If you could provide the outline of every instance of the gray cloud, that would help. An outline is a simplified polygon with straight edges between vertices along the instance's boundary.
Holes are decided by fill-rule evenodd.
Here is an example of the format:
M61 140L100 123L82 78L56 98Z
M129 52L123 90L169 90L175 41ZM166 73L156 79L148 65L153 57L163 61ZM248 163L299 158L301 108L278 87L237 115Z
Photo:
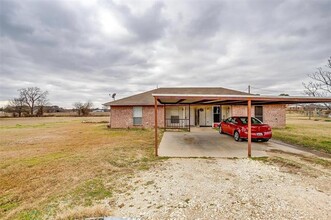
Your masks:
M218 1L214 0L200 1L114 1L97 0L93 1L63 0L50 1L34 0L21 1L17 0L0 0L0 32L1 36L0 55L0 102L16 96L19 88L30 86L37 86L49 91L51 103L69 107L76 101L93 100L97 106L109 100L109 93L116 92L119 98L160 86L221 86L245 91L248 84L252 84L253 92L269 94L289 93L293 95L300 95L303 89L301 83L308 80L307 74L315 71L317 67L324 65L331 54L331 13L331 2L326 0L312 1L265 1L261 0L249 1Z
M118 8L120 9L117 14L119 14L123 25L130 31L142 42L148 43L163 37L164 32L167 24L165 18L161 14L164 4L160 2L156 2L155 4L145 10L142 14L138 15L134 15L131 10L127 7L123 6Z

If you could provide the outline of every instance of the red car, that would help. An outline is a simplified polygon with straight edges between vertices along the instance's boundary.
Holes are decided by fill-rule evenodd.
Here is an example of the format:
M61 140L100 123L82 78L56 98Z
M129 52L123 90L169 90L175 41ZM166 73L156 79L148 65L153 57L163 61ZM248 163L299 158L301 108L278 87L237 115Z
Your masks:
M219 124L219 131L221 134L224 133L228 134L232 136L233 136L236 141L239 141L243 139L248 139L248 117L230 117L223 121ZM253 117L251 118L252 122L252 133L251 135L252 139L259 140L267 142L272 136L271 126L264 124L258 119Z

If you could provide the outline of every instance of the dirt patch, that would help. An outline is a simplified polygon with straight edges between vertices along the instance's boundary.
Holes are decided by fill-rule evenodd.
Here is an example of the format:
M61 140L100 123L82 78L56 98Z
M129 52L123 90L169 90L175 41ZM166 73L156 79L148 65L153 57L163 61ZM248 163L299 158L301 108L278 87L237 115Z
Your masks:
M261 219L331 219L331 190L325 187L321 190L321 183L330 183L330 175L325 174L313 177L297 173L283 172L279 166L249 159L238 159L234 160L222 159L194 159L170 159L148 171L137 174L130 181L130 186L127 191L113 196L118 199L110 202L115 216L130 217L140 217L144 219L244 219L248 218Z

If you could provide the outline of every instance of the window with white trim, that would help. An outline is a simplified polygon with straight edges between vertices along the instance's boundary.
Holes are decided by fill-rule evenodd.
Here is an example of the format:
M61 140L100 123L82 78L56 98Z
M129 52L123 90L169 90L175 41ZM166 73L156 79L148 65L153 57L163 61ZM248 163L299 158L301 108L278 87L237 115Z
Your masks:
M142 125L142 107L133 107L133 125Z

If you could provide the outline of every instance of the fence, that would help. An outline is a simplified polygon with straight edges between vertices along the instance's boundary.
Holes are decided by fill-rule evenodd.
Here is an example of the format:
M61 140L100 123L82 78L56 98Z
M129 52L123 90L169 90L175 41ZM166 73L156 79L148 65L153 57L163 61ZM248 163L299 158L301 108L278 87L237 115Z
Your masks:
M171 117L173 118L167 119L164 121L166 122L165 127L167 129L182 129L189 128L189 119L185 119L175 118Z

